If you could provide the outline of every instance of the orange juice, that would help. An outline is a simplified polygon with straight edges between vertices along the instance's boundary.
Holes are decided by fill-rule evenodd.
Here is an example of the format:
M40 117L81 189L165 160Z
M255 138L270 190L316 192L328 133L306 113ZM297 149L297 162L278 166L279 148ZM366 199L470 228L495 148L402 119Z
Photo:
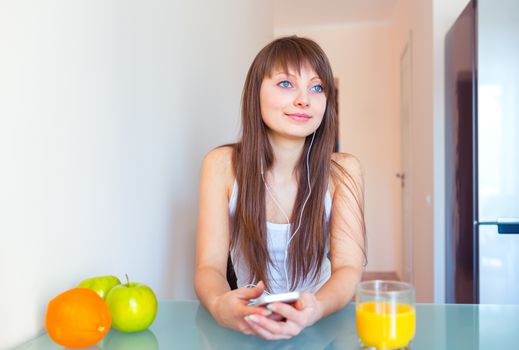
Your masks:
M377 301L371 302L358 303L356 307L356 321L358 334L364 346L374 347L378 349L396 349L406 347L415 335L415 311L412 305L400 303L392 304L387 302Z

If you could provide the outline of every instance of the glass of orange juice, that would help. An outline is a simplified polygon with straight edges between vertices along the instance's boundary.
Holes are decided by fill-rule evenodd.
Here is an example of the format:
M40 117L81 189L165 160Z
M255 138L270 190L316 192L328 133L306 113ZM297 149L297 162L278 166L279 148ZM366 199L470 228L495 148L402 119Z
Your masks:
M415 291L412 285L404 282L375 280L371 281L360 282L356 288L356 318L357 332L361 343L364 348L387 349L399 349L406 348L414 337L415 331Z

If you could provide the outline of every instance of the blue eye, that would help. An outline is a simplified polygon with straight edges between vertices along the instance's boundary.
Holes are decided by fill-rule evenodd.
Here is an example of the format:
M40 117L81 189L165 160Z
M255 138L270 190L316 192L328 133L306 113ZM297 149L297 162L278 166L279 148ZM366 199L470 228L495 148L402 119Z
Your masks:
M279 86L284 88L288 88L292 87L291 83L288 81L280 81L282 82L278 83Z
M319 93L324 91L323 87L320 85L316 85L310 89L313 91Z

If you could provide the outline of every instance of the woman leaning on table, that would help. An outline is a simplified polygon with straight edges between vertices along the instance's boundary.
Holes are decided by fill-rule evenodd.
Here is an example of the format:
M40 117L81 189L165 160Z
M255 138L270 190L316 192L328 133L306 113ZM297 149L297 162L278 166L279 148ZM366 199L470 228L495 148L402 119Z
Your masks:
M274 40L259 52L248 71L242 97L242 136L238 143L217 148L209 152L203 161L201 175L195 282L195 288L199 299L220 325L268 339L288 339L320 319L344 307L352 298L355 286L361 277L365 260L365 241L363 183L360 164L352 155L333 152L338 124L333 76L328 59L320 47L309 39L292 36ZM280 293L288 291L302 291L301 296L294 304L274 303L264 307L248 306L248 301L265 293ZM231 290L226 275L229 255L237 278L237 289Z

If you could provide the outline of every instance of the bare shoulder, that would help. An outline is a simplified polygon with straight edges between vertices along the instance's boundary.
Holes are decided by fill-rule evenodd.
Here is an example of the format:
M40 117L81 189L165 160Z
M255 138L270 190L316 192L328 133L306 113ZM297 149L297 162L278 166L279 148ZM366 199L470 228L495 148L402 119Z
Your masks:
M339 165L347 172L354 177L358 177L356 176L362 177L362 172L363 172L360 160L352 154L346 153L341 153L337 152L333 153L331 158L333 162L337 163Z
M232 146L222 146L213 149L206 154L203 160L204 164L210 164L216 166L225 167L230 166L232 169L232 158L234 150Z
M331 159L339 164L346 169L357 170L361 170L361 164L359 159L353 155L348 153L334 152L336 153L332 153Z
M332 188L333 193L335 188L338 184L342 184L354 182L355 187L362 188L363 186L363 169L361 163L359 159L353 155L348 153L341 153L337 152L332 154L331 161L332 159L332 172L331 170L332 178L331 180Z
M224 184L227 192L228 192L232 185L235 177L233 167L232 161L234 149L232 146L222 146L209 151L204 158L202 164L202 176L210 176L215 184L219 183Z

